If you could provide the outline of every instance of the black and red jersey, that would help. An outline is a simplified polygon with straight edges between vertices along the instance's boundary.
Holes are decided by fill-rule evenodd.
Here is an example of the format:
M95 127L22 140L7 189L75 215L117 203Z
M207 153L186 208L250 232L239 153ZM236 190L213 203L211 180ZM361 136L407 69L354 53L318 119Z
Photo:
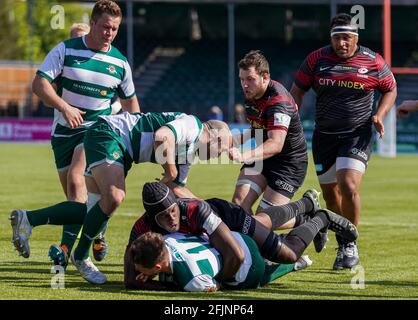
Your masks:
M384 93L390 91L396 87L396 82L390 68L379 54L361 45L353 57L343 60L336 55L330 44L309 54L300 67L296 74L295 85L306 92L312 87L317 95L315 121L317 130L326 133L336 133L351 132L366 125L371 125L372 108L374 99L374 90Z
M267 140L267 133L271 130L283 130L287 132L285 142L282 151L278 156L284 157L289 156L300 156L306 154L306 141L304 136L303 129L300 119L297 105L288 91L277 81L271 80L264 95L260 99L254 100L245 100L245 106L246 116L248 121L251 125L252 129L263 129L263 141Z
M206 231L204 227L205 222L213 212L213 210L207 202L197 199L188 199L182 198L177 200L177 204L179 205L180 213L180 228L178 232L189 234L201 234ZM141 235L149 231L156 232L164 235L168 233L165 229L161 228L158 224L145 213L144 215L137 220L132 228L129 239L129 245Z

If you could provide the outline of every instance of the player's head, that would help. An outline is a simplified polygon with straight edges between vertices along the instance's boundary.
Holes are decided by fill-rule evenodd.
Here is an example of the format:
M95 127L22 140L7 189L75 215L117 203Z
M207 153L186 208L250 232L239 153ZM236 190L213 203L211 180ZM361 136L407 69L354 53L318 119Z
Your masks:
M149 182L144 184L142 194L142 201L147 214L156 224L170 233L177 232L180 227L180 212L174 193L165 184L158 182Z
M210 120L203 123L203 129L207 138L203 142L199 141L199 156L200 160L206 160L219 157L223 152L227 152L232 145L232 135L228 125L224 122L219 120Z
M89 33L90 29L89 25L88 25L84 23L75 23L71 26L70 31L70 37L73 38L77 38L85 35Z
M262 51L256 50L258 51L251 51L245 55L243 59L239 61L238 65L239 69L239 76L244 95L247 100L252 100L261 98L265 92L270 81L269 64L267 60L261 52Z
M352 18L350 15L342 13L337 15L332 19L330 27L331 44L333 49L335 53L338 57L343 59L347 59L353 56L357 50L358 36L358 26L352 23Z
M156 275L162 271L164 264L164 262L167 257L165 249L165 243L163 238L161 234L156 233L152 232L147 232L136 239L131 245L131 252L135 266L136 271L142 273L147 276L151 277Z
M122 17L122 12L120 8L114 1L106 0L99 0L95 5L92 11L90 24L91 30L89 36L94 42L96 44L106 47L110 46L117 34Z

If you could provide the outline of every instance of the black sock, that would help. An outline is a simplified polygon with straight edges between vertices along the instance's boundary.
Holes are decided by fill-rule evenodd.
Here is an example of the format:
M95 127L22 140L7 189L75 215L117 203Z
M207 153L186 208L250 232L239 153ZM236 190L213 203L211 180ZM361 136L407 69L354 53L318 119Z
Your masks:
M311 217L307 215L303 214L296 216L295 219L295 223L294 228L295 228L305 223L311 219Z
M309 212L313 210L313 204L308 198L304 197L300 199L300 200L283 205L269 207L261 211L266 214L270 217L272 224L272 229L277 230L280 226L284 224L293 218L296 218Z
M327 216L324 212L318 212L314 218L292 230L288 235L291 236L297 236L308 246L318 232L325 227L327 227L329 223Z

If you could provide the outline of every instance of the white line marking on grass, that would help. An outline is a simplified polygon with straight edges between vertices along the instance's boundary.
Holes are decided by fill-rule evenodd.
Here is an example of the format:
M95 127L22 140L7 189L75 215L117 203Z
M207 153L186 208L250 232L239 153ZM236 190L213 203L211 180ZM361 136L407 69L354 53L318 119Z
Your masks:
M361 226L362 225L377 226L381 226L400 227L414 228L418 227L418 224L414 223L399 223L395 222L379 221L374 221L376 222L370 221L362 221L358 224Z

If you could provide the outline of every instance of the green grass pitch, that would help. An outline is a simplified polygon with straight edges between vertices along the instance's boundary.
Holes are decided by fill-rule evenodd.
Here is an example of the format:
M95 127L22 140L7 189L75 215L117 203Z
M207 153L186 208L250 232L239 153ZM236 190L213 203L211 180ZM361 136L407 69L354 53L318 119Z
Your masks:
M362 269L355 274L348 270L336 272L331 269L335 254L336 240L330 232L330 241L323 253L317 255L311 245L307 251L314 263L309 269L290 274L263 288L247 291L218 292L210 295L212 299L418 299L418 280L416 269L418 262L418 206L417 195L418 189L417 156L400 155L395 159L386 159L373 155L361 189L362 203L359 245ZM123 286L123 255L132 224L143 211L140 201L141 188L144 182L160 177L162 170L158 165L144 164L133 166L127 178L127 198L110 221L107 237L110 251L104 262L96 264L108 277L109 282L102 286L94 286L84 281L77 273L73 266L69 265L65 280L65 289L52 289L50 269L47 253L50 244L60 242L61 227L47 226L35 228L31 240L31 256L28 260L18 256L11 243L11 229L8 217L12 208L34 209L65 201L54 166L52 152L49 145L1 144L0 231L0 299L200 299L207 299L209 294L189 293L126 291ZM192 166L189 187L199 196L204 198L215 197L230 199L232 194L239 169L238 165L201 165ZM309 170L303 186L294 199L300 197L305 189L318 186L311 160ZM355 279L364 275L364 289ZM361 288L353 289L352 282Z

